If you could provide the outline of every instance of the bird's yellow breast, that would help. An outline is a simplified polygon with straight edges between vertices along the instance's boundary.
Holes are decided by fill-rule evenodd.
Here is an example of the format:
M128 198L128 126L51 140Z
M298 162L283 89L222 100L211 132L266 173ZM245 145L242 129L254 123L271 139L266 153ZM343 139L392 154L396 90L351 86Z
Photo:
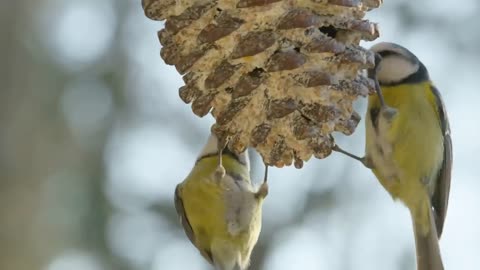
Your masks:
M228 202L229 187L222 186L224 181L219 181L213 176L218 165L218 157L209 157L201 160L197 163L191 173L182 184L181 193L185 212L195 236L195 245L201 250L206 250L212 253L219 261L233 256L232 252L241 254L238 260L242 260L249 257L252 248L258 238L260 228L257 222L252 222L252 226L244 231L234 235L229 231L227 220ZM248 169L229 156L223 155L223 165L229 178L229 173L235 173L243 179L237 181L247 181L246 186L251 187ZM255 211L253 219L260 222L261 216L261 209L258 203L259 210ZM253 197L253 191L249 190L243 192L251 192Z
M387 105L397 109L397 114L389 124L380 124L376 128L372 123L369 113L367 113L367 150L367 157L373 161L375 167L374 172L382 184L393 197L398 198L408 205L419 203L414 200L425 197L422 193L432 194L435 183L435 178L443 160L443 136L441 130L435 98L431 91L431 82L426 82L417 84L382 87L382 91ZM377 95L371 95L369 99L369 111L376 108L380 108L380 103Z

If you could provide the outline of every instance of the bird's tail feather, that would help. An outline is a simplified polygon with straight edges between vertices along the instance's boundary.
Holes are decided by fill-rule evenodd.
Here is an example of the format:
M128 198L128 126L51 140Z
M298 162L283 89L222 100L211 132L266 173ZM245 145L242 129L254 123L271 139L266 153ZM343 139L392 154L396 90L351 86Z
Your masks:
M413 225L414 229L415 237L416 254L417 264L417 270L444 270L440 252L438 236L437 235L435 222L432 210L429 207L429 217L430 227L427 234L424 233L421 224L415 221L414 215L412 214Z

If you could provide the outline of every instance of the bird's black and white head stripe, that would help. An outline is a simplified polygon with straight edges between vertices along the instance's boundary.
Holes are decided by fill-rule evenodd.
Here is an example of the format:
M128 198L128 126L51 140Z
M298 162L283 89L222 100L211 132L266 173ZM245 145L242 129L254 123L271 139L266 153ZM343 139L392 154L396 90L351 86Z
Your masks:
M218 155L218 141L217 137L213 134L211 134L207 142L197 158L197 162L202 159L208 157L210 157ZM242 153L241 154L237 154L233 152L227 147L226 146L222 153L224 155L228 155L232 157L242 164L246 165L249 170L250 168L248 150L246 150Z
M417 83L429 80L428 71L420 60L411 52L407 49L397 44L384 42L374 45L371 49L372 51L379 54L382 58L377 69L377 78L381 86L382 85L392 85Z

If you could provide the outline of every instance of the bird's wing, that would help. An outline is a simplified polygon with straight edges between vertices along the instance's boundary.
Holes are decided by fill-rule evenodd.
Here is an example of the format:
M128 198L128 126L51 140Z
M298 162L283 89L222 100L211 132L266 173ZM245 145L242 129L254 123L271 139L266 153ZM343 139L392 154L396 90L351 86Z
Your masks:
M438 89L432 86L431 91L436 98L437 110L442 131L444 139L444 154L442 167L437 177L435 191L432 197L432 205L434 209L437 233L439 238L441 237L448 206L451 179L452 161L452 144L449 123L445 106Z
M203 249L196 244L194 231L193 230L188 220L185 210L182 198L180 193L181 185L180 183L178 186L177 184L175 191L174 200L175 208L181 224L184 229L185 233L189 239L193 244L199 250L201 254L206 260L212 264L213 264L213 259L211 251L206 249Z

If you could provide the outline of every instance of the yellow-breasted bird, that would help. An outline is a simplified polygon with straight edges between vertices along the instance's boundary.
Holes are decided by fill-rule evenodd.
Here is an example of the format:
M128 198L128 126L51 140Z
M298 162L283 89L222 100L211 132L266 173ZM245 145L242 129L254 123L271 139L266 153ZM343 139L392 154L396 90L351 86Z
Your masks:
M226 147L221 147L216 136L212 134L196 161L192 170L185 180L176 187L175 194L175 207L185 232L188 237L204 258L218 270L244 270L248 268L251 252L257 242L261 230L262 204L268 192L267 177L267 167L265 173L265 180L256 191L250 179L250 169L248 153L235 154Z
M336 150L359 160L372 170L381 184L393 198L402 201L408 208L411 214L415 237L418 270L444 270L438 242L442 233L447 210L450 186L452 162L452 145L446 109L439 92L433 84L423 63L407 49L397 44L383 42L375 45L371 49L376 55L376 68L368 73L377 80L377 95L369 96L366 120L366 157L359 158L344 151L337 146Z

